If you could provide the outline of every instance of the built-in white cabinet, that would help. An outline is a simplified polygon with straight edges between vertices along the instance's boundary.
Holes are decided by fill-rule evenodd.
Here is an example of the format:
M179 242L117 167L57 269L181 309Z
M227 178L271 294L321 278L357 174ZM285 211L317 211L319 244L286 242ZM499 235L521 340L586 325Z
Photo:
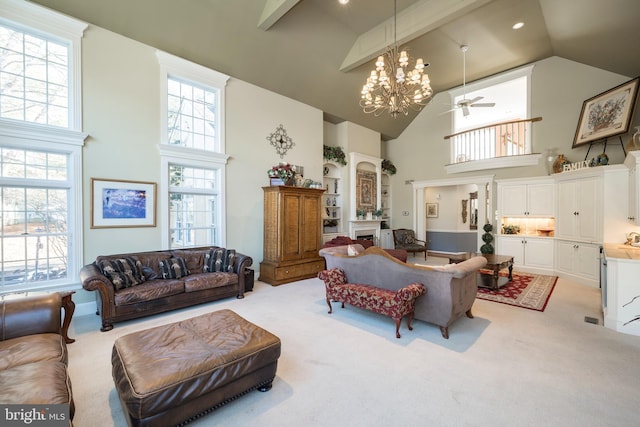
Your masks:
M381 173L381 199L380 208L382 211L382 218L390 228L391 226L391 209L392 205L390 176L386 173Z
M529 180L525 183L520 180L507 182L499 182L499 205L500 215L504 217L554 217L555 182L550 178Z
M640 336L640 320L635 320L640 314L640 283L637 279L640 275L640 249L611 244L606 244L605 249L606 262L605 271L605 280L603 288L603 298L604 326L617 331Z
M384 249L393 249L394 247L394 243L393 239L392 230L390 229L382 229L380 232L380 245L378 245Z
M513 256L515 268L524 268L530 271L537 271L544 273L553 271L554 263L554 239L546 237L513 236L502 235L497 238L497 254Z
M562 273L566 276L571 276L581 282L594 287L599 287L600 271L600 245L566 240L556 240L556 270Z
M581 178L562 180L558 182L558 215L556 221L556 236L560 238L591 242L600 241L599 216L601 201L601 187L599 177L592 176Z
M640 180L640 175L639 171L640 167L640 151L630 151L628 154L624 162L628 169L629 177L628 181L629 189L628 195L629 209L628 220L635 225L640 225L640 197L638 197L638 192L640 189L640 183L637 181Z
M325 242L342 233L344 229L342 206L343 208L342 197L341 167L337 164L332 162L328 162L323 165L323 183L325 190L322 197L322 211L323 235L322 240Z

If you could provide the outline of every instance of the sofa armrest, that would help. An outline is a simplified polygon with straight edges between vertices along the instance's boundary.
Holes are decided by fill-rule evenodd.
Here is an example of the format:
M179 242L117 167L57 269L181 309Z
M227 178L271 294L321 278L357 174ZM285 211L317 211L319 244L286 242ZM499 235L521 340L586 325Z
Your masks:
M347 278L345 273L342 269L338 268L332 268L334 269L324 270L319 272L317 277L323 281L327 289L333 288L334 286L343 285L347 283Z
M431 269L445 272L452 273L454 278L463 278L472 273L476 273L480 269L484 267L488 263L485 257L480 256L476 256L469 259L459 263L455 264L451 264L443 266L430 266Z
M234 268L234 273L238 274L238 291L237 298L244 298L244 292L246 288L245 279L245 270L249 268L253 264L253 260L250 256L240 253L236 252L236 260Z
M22 336L45 333L61 333L61 311L62 307L61 296L57 291L49 294L26 297L22 298L8 299L0 302L0 340L6 340Z
M113 303L115 296L115 289L113 284L100 270L95 263L91 263L82 267L79 274L82 286L85 290L92 291L99 291L102 301Z
M394 299L399 300L410 301L426 293L426 289L424 285L420 283L416 282L399 289L396 293Z

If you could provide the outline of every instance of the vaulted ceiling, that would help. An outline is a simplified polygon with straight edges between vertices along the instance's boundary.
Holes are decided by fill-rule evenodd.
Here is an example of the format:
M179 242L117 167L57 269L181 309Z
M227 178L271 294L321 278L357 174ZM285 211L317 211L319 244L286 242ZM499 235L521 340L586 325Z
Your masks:
M360 90L373 65L373 59L393 41L393 0L352 0L344 6L333 0L33 0L37 3L264 88L310 105L324 111L326 120L333 122L348 120L379 132L387 139L397 137L415 117L416 113L394 119L386 115L376 117L363 113L359 105ZM465 44L471 46L466 56L467 82L552 56L557 56L631 77L640 76L640 57L635 50L640 44L640 0L397 0L397 38L401 46L408 46L410 54L432 64L427 68L435 93L462 85L462 58L459 45ZM526 24L521 30L512 30L512 25L520 20ZM424 108L442 108L434 104Z

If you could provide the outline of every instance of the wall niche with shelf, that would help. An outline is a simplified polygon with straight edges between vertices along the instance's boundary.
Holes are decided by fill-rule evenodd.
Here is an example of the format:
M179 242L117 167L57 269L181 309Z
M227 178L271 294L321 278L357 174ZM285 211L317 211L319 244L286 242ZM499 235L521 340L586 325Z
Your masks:
M343 204L342 196L341 167L336 163L332 162L328 162L323 164L323 186L325 190L322 199L322 226L323 240L330 240L331 236L342 233L344 228L342 218L343 214L342 209Z

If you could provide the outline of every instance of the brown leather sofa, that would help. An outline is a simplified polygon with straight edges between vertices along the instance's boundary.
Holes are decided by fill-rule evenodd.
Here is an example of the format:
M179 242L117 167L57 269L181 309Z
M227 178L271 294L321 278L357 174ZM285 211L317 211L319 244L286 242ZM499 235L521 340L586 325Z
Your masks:
M96 291L97 314L102 316L101 332L111 330L114 323L234 296L240 299L244 297L245 279L253 262L252 258L232 250L212 246L203 247L100 256L92 263L81 268L80 277L84 290ZM213 251L224 254L221 270L207 269L208 256ZM234 260L227 265L225 259L231 253L235 254ZM127 269L127 263L134 266ZM184 263L175 261L183 259Z
M57 293L9 299L0 301L0 382L0 404L29 404L40 405L63 404L69 405L69 416L72 421L75 411L70 380L67 370L68 356L66 342L61 330L61 296Z

